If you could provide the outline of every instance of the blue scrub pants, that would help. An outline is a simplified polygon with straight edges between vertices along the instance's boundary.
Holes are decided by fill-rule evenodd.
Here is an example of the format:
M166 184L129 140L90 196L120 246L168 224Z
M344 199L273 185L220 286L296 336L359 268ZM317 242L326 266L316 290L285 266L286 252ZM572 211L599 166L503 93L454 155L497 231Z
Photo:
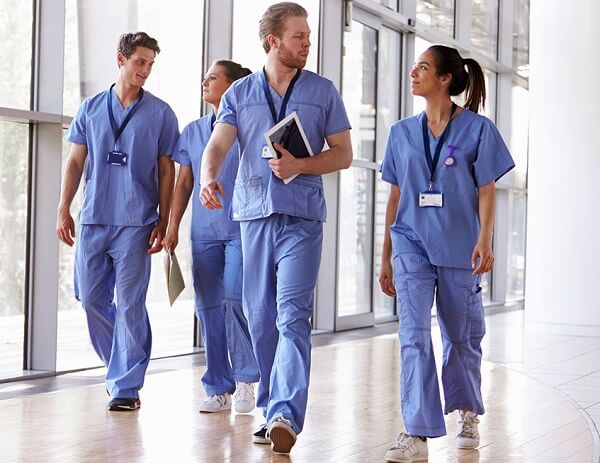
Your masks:
M485 332L484 317L479 276L472 275L472 270L467 269L433 266L424 251L403 253L394 256L394 278L400 314L399 336L401 347L401 399L403 420L409 434L430 437L438 437L446 434L444 415L458 409L467 409L479 414L484 413L481 391L481 379L480 368L482 354L480 344ZM431 310L436 295L437 318L441 330L443 346L442 382L444 390L445 407L442 413L438 381L431 337Z
M262 408L268 424L281 416L290 421L296 433L300 433L303 427L306 412L311 360L311 319L313 312L313 295L320 263L322 244L322 222L281 214L274 214L266 218L241 222L241 229L244 259L244 273L243 295L255 353L261 377L258 388L257 406Z
M81 302L87 317L89 333L93 347L107 368L106 379L107 390L112 398L139 398L138 390L143 386L145 373L150 359L152 336L145 302L150 275L151 260L147 253L152 225L138 227L128 226L80 225L75 260L75 296ZM116 304L114 303L116 285Z
M207 395L218 395L235 390L236 382L258 382L259 374L252 348L248 326L242 307L242 248L240 239L225 241L192 241L192 265L195 294L195 311L200 322L204 341L207 370L201 379Z

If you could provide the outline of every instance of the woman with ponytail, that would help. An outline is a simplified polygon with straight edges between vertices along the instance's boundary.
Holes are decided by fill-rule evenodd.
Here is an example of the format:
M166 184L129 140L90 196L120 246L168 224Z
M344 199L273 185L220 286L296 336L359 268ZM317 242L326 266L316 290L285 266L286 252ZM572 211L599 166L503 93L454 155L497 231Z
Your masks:
M231 410L234 390L233 404L237 413L249 413L255 406L254 383L258 381L259 374L253 351L246 318L242 309L242 253L239 224L229 218L228 211L231 200L230 196L223 198L224 206L222 210L208 211L197 200L193 201L191 232L193 281L195 294L195 311L200 324L205 346L206 368L202 381L207 397L200 405L200 412L218 412ZM172 158L181 165L174 193L168 230L162 244L167 252L172 252L177 246L180 223L192 192L197 199L199 192L199 173L202 154L211 134L222 96L234 81L251 74L249 70L227 59L214 62L202 80L203 100L215 108L209 114L191 123L183 130ZM219 180L231 193L237 172L239 159L239 150L236 142L227 157Z
M412 94L426 99L426 110L418 115L401 120L391 127L382 168L382 179L392 185L386 212L386 225L379 282L384 294L397 297L400 323L399 334L401 349L401 405L405 431L399 435L396 443L386 454L386 461L409 462L427 459L427 439L446 435L444 415L458 411L457 448L474 449L479 445L478 416L484 413L480 385L481 343L485 330L480 282L482 274L491 270L493 264L492 233L495 210L495 182L515 166L511 155L493 123L477 112L485 103L485 83L482 69L475 60L462 58L456 49L435 44L419 56L410 74ZM443 344L442 379L445 403L442 409L431 337L431 314L434 298ZM458 107L450 98L464 93L465 107Z

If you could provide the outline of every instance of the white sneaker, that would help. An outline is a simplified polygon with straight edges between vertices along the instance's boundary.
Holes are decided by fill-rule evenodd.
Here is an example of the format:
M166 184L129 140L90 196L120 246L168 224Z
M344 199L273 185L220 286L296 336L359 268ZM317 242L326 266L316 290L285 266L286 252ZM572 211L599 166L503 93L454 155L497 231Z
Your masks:
M266 437L272 441L272 450L277 453L288 454L291 450L296 441L297 437L296 433L293 429L290 421L282 417L278 417L270 426Z
M385 460L389 462L394 462L407 463L421 461L426 461L428 458L428 449L426 440L422 440L421 438L404 433L400 433L394 446L387 451L385 455Z
M459 415L456 439L456 446L460 449L474 449L478 447L480 442L480 438L478 430L478 426L479 420L476 414L470 411L459 410Z
M255 407L255 399L254 386L252 383L240 382L236 382L236 390L234 396L234 408L236 413L248 413L252 411Z
M200 405L199 412L211 413L229 410L231 409L231 394L226 393L219 395L213 395L206 398Z

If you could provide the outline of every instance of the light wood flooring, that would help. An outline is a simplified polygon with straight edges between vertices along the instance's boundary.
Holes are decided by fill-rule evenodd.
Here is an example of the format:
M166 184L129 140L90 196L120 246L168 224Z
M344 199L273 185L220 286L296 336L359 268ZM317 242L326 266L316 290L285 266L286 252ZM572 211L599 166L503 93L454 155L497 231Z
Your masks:
M251 433L263 422L259 412L248 415L236 415L232 413L198 414L198 405L205 396L199 381L205 367L196 365L156 368L148 376L141 392L142 408L134 413L108 412L105 407L108 399L103 384L97 379L86 386L86 372L67 375L61 380L72 385L49 392L14 396L15 387L35 387L35 381L2 385L6 391L13 387L13 397L0 401L0 462L222 462L243 463L266 462L348 462L352 463L383 462L384 453L402 429L399 395L398 340L392 333L349 341L314 348L312 377L306 425L289 457L273 454L269 447L251 444ZM509 350L498 354L509 361L483 362L483 392L487 413L480 418L481 448L475 451L457 451L453 444L455 416L447 416L449 437L429 440L430 462L484 463L541 462L594 463L595 438L585 414L561 391L539 381L512 365ZM485 348L498 350L493 330Z

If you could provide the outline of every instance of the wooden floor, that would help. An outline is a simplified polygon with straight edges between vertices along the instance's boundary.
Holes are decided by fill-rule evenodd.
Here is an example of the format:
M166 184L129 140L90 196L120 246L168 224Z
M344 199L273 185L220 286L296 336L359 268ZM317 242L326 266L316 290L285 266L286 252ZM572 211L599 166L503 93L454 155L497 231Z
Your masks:
M107 397L102 383L66 388L51 392L0 400L0 462L232 462L239 463L270 462L348 462L353 463L382 462L385 452L402 428L399 410L399 390L398 341L394 335L381 335L372 338L313 348L312 380L306 425L289 457L272 454L270 447L251 444L251 434L262 421L260 414L240 415L229 413L202 415L196 411L205 395L198 380L204 370L202 366L158 371L148 375L142 393L142 409L133 413L106 412ZM429 440L430 462L495 463L528 462L551 462L591 463L594 458L594 436L584 415L566 396L516 370L486 361L483 366L483 391L487 412L481 419L481 448L477 451L456 451L451 437ZM453 435L455 416L447 416L449 436Z

